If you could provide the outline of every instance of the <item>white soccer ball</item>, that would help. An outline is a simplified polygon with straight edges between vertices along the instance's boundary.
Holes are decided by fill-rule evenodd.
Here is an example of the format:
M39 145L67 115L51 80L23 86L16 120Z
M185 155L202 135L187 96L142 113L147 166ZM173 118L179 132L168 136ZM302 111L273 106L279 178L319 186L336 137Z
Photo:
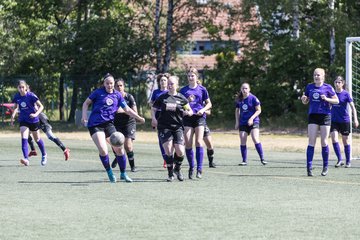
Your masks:
M116 147L120 147L124 144L125 138L123 134L119 132L115 132L113 133L112 133L110 137L110 141L111 145Z

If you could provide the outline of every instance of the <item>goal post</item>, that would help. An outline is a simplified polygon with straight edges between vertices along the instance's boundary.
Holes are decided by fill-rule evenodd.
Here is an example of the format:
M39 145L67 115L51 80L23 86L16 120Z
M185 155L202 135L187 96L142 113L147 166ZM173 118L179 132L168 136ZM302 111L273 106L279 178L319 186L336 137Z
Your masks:
M357 113L358 119L360 116L360 37L347 37L346 40L346 87L353 99ZM355 134L360 134L360 129L354 128L352 122L353 122L353 118L351 110L349 108L351 128L351 132ZM353 159L360 159L360 156L352 156Z

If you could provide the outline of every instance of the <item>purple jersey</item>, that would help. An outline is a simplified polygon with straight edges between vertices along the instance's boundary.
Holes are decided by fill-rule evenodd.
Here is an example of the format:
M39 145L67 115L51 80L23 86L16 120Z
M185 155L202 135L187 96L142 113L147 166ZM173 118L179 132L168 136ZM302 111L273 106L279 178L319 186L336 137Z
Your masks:
M19 122L34 123L40 122L39 121L39 117L32 118L31 119L29 115L36 112L37 108L35 103L39 100L37 96L33 93L32 92L28 92L23 96L21 96L18 92L14 97L12 101L12 102L17 104L19 108Z
M97 89L90 94L89 99L92 100L92 111L88 123L88 127L92 127L106 122L113 121L115 114L119 107L125 108L127 105L125 101L120 92L116 91L109 93L103 87L98 89Z
M250 93L250 95L241 101L237 101L236 104L236 108L240 108L239 125L248 125L248 121L251 117L256 111L256 107L259 106L260 106L260 102L256 96ZM260 119L258 115L254 120L254 124L258 124L260 123Z
M198 85L194 88L190 88L189 85L182 88L181 87L180 93L186 97L188 99L190 106L195 114L200 110L202 109L204 105L203 104L208 98L209 100L209 96L208 92L204 86ZM205 112L204 115L205 117Z
M165 90L157 89L153 91L152 94L151 98L151 102L153 102L162 94L168 92L168 90Z
M323 100L320 96L320 95L324 95L329 98L331 98L336 94L334 88L330 85L325 83L321 86L317 88L313 82L312 84L308 84L305 91L305 97L306 95L309 99L309 109L308 114L331 114L331 104L328 102Z
M331 110L331 120L332 122L345 123L349 123L350 121L350 116L347 107L348 103L354 102L353 101L353 100L349 93L347 91L343 90L342 92L336 92L337 95L339 99L339 104L333 104Z

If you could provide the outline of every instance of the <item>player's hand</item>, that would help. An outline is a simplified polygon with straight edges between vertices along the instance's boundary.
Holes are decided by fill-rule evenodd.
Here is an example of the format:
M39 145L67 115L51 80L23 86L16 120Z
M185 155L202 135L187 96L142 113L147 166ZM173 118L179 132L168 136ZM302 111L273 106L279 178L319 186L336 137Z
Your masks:
M82 118L81 121L84 126L87 127L88 120L84 118Z
M141 116L138 120L139 123L144 124L145 122L145 118L142 117Z
M156 119L152 119L151 124L151 125L153 128L154 130L157 126L157 120Z

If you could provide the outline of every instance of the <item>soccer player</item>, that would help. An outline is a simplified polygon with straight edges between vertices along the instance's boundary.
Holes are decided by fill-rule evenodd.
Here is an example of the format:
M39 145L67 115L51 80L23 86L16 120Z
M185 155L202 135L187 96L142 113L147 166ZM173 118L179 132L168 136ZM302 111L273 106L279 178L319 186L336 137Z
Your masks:
M93 91L90 95L84 102L82 108L82 123L87 126L93 141L98 149L100 159L107 173L109 179L112 183L116 182L116 178L114 175L110 165L108 152L107 141L109 144L109 138L113 132L117 132L113 122L115 115L120 106L127 114L136 119L141 123L145 123L145 119L132 110L126 103L120 92L116 91L114 87L115 82L114 77L110 74L106 74L103 78L103 86ZM132 182L132 179L126 174L126 158L124 148L120 147L112 146L113 150L115 151L120 170L120 179L128 182ZM93 105L89 120L87 117L88 108L91 103Z
M246 144L248 135L251 135L254 144L257 152L263 165L266 165L267 163L264 159L263 149L259 137L260 133L259 128L260 124L260 120L259 116L261 113L261 104L258 98L250 92L250 85L247 83L243 83L240 90L237 95L235 113L235 129L239 129L240 147L242 162L238 165L243 166L247 166L247 148Z
M185 150L186 154L189 164L189 179L193 179L194 167L195 167L194 160L193 141L195 137L196 155L197 169L196 178L202 178L203 156L204 155L203 144L204 128L206 124L205 120L206 116L205 112L210 109L212 106L207 89L198 83L199 74L196 68L191 67L189 70L187 75L189 84L181 89L180 92L182 94L187 98L192 109L194 114L191 116L184 116L184 123L185 129L184 133L185 141Z
M171 74L165 73L163 74L158 74L157 77L157 84L159 87L159 88L154 90L152 93L150 101L150 105L152 106L156 99L162 94L167 92L168 90L168 79L170 75ZM161 143L160 138L158 135L159 143L159 145L162 156L164 160L163 165L164 168L167 168L165 159L166 155ZM160 110L159 110L154 113L156 115L152 116L152 118L153 119L154 116L156 120L159 116L160 112ZM153 128L156 128L156 126L153 122L151 123ZM150 112L153 114L153 111Z
M135 140L136 126L136 120L132 117L127 114L121 107L115 114L114 123L117 131L122 133L124 135L125 139L124 145L127 156L129 163L132 172L136 172L135 161L133 147L133 141ZM136 102L133 96L125 91L125 83L123 79L115 79L115 89L120 92L124 99L126 103L134 112L138 113L137 108ZM117 163L116 157L111 164L112 168L116 168Z
M41 112L39 115L39 121L40 119L39 125L40 129L45 133L49 140L53 141L63 152L65 157L65 161L67 161L70 157L70 149L65 147L64 145L59 138L54 135L52 131L52 126L51 126L48 118L45 113ZM38 154L37 153L34 146L33 138L29 134L28 140L31 150L29 154L29 158L31 156L35 156Z
M306 153L307 159L307 176L313 176L312 169L312 164L314 153L314 149L318 132L320 128L320 134L322 150L323 168L321 174L322 176L326 176L328 173L328 163L329 155L328 140L330 131L331 119L331 104L338 104L339 100L337 96L333 87L325 82L325 70L321 68L315 68L313 75L314 83L308 84L304 93L301 98L302 104L309 104L308 117L308 145Z
M15 105L14 110L11 116L11 125L13 125L15 117L19 110L19 116L20 130L22 141L22 146L23 158L19 161L25 166L29 166L29 161L28 157L29 153L28 148L28 138L31 131L35 140L40 149L42 155L41 164L43 166L45 166L47 162L47 156L44 143L40 136L39 127L40 122L39 115L44 108L42 104L39 99L33 92L29 91L29 87L25 80L19 80L17 88L18 92L14 97L12 101Z
M162 94L154 101L152 109L153 112L152 117L152 123L157 127L161 143L165 151L165 159L167 164L168 176L167 181L172 182L174 178L174 174L176 175L179 181L183 181L184 177L181 171L181 165L184 158L184 143L183 116L191 116L193 113L188 101L183 95L177 92L179 78L175 76L171 76L168 80L168 92ZM160 109L159 117L155 119L155 113Z
M359 125L357 114L353 100L349 93L344 89L345 81L342 76L337 76L334 82L335 90L337 96L339 100L339 104L334 104L331 109L331 126L330 130L333 147L338 160L335 167L339 167L344 165L341 154L338 137L339 133L342 135L342 142L344 146L344 150L346 159L345 167L347 168L351 167L351 135L350 116L348 110L349 105L352 112L353 118L353 122L356 129Z

